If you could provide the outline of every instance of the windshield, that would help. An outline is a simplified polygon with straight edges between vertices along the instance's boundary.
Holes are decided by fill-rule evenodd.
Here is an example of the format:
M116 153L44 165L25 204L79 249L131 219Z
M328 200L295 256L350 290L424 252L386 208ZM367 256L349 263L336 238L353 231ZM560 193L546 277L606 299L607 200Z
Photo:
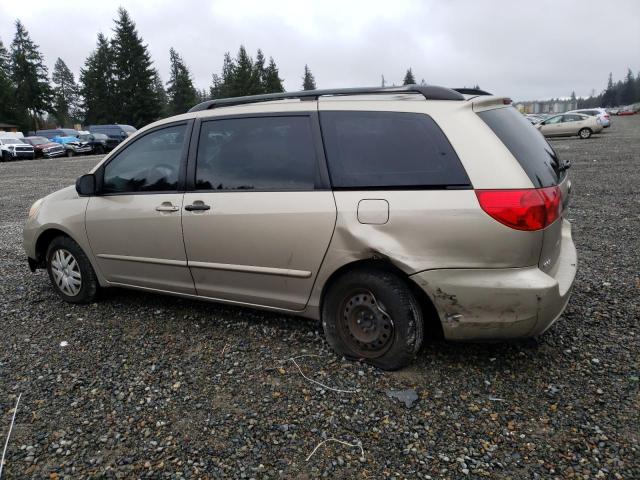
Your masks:
M94 139L99 140L107 140L108 138L108 136L104 134L98 133L94 133L96 134L93 134Z
M5 144L20 144L24 142L22 142L16 139L6 138L1 141Z
M137 129L129 125L121 125L119 126L123 129L122 130L128 133L132 133L137 131Z
M26 139L26 140L33 145L38 145L45 144L50 142L49 140L43 137L35 137Z

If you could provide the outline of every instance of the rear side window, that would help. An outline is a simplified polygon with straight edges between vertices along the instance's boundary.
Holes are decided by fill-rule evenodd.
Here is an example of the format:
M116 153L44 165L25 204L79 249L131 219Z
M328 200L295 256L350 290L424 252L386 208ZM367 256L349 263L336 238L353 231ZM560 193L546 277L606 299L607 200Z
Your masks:
M527 121L525 117L512 107L503 107L477 113L481 118L501 140L520 164L536 188L552 186L559 184L561 174L559 170L560 163L556 153L538 130ZM553 118L549 123L556 123Z
M317 164L313 137L309 116L275 116L248 118L226 119L203 122L200 134L197 157L196 176L196 190L263 190L290 190L299 191L314 190L317 176Z
M458 157L442 131L428 115L414 113L388 112L340 111L340 112L321 112L321 122L326 152L333 188L379 188L420 187L428 188L469 187L470 181Z

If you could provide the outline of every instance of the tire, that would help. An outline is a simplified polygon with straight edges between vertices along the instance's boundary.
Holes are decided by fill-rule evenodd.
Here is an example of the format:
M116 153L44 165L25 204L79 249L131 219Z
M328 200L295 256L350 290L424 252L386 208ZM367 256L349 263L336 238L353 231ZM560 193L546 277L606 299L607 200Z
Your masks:
M69 149L68 149L66 151L66 156L68 157L72 157L76 154L75 153L73 150Z
M100 145L96 147L94 154L99 155L101 155L105 153L104 147Z
M362 360L384 370L397 370L407 365L414 359L422 344L424 333L423 315L417 300L404 280L393 273L382 270L366 268L351 271L338 278L330 287L325 296L322 307L322 322L327 341L336 352L349 358Z
M8 152L2 152L2 158L1 160L2 162L6 162L10 161L10 154L9 156Z
M578 133L579 137L582 139L589 139L592 134L592 133L591 129L587 128L582 128Z
M52 286L58 295L65 301L71 303L89 303L95 299L99 286L95 272L88 258L79 245L69 237L60 236L53 239L48 247L46 255L46 266Z

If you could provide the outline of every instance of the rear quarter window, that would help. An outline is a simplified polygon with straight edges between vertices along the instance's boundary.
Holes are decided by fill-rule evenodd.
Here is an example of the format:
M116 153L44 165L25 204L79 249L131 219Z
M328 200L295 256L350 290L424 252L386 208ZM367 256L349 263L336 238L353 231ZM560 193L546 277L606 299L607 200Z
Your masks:
M424 114L399 112L327 111L320 114L323 137L332 184L335 189L388 188L446 188L450 187L470 188L470 181L456 153L444 134L432 118Z
M525 117L511 106L483 111L478 113L480 117L498 137L516 159L531 180L535 187L540 188L557 185L561 179L561 173L559 169L560 163L556 153L543 136Z

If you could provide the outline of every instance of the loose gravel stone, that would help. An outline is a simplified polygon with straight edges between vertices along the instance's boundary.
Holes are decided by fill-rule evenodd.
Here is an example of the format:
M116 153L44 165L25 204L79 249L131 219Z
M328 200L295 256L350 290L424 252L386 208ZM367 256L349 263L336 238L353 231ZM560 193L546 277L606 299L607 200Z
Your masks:
M639 364L640 272L640 115L613 119L613 127L588 140L559 139L552 142L561 157L572 160L573 195L567 216L571 219L579 257L579 270L572 298L563 317L537 341L484 344L459 344L428 340L414 365L391 374L337 357L327 347L319 323L284 315L123 290L105 291L98 302L88 305L64 305L51 289L45 272L30 273L21 244L21 229L31 202L69 184L98 161L93 157L0 163L0 439L3 444L17 396L23 393L7 455L4 478L434 478L573 478L640 478ZM419 397L411 409L385 393L412 389ZM306 381L289 358L299 356L303 373L321 384L356 393L338 393ZM307 462L312 449L330 437L346 443L325 442Z

